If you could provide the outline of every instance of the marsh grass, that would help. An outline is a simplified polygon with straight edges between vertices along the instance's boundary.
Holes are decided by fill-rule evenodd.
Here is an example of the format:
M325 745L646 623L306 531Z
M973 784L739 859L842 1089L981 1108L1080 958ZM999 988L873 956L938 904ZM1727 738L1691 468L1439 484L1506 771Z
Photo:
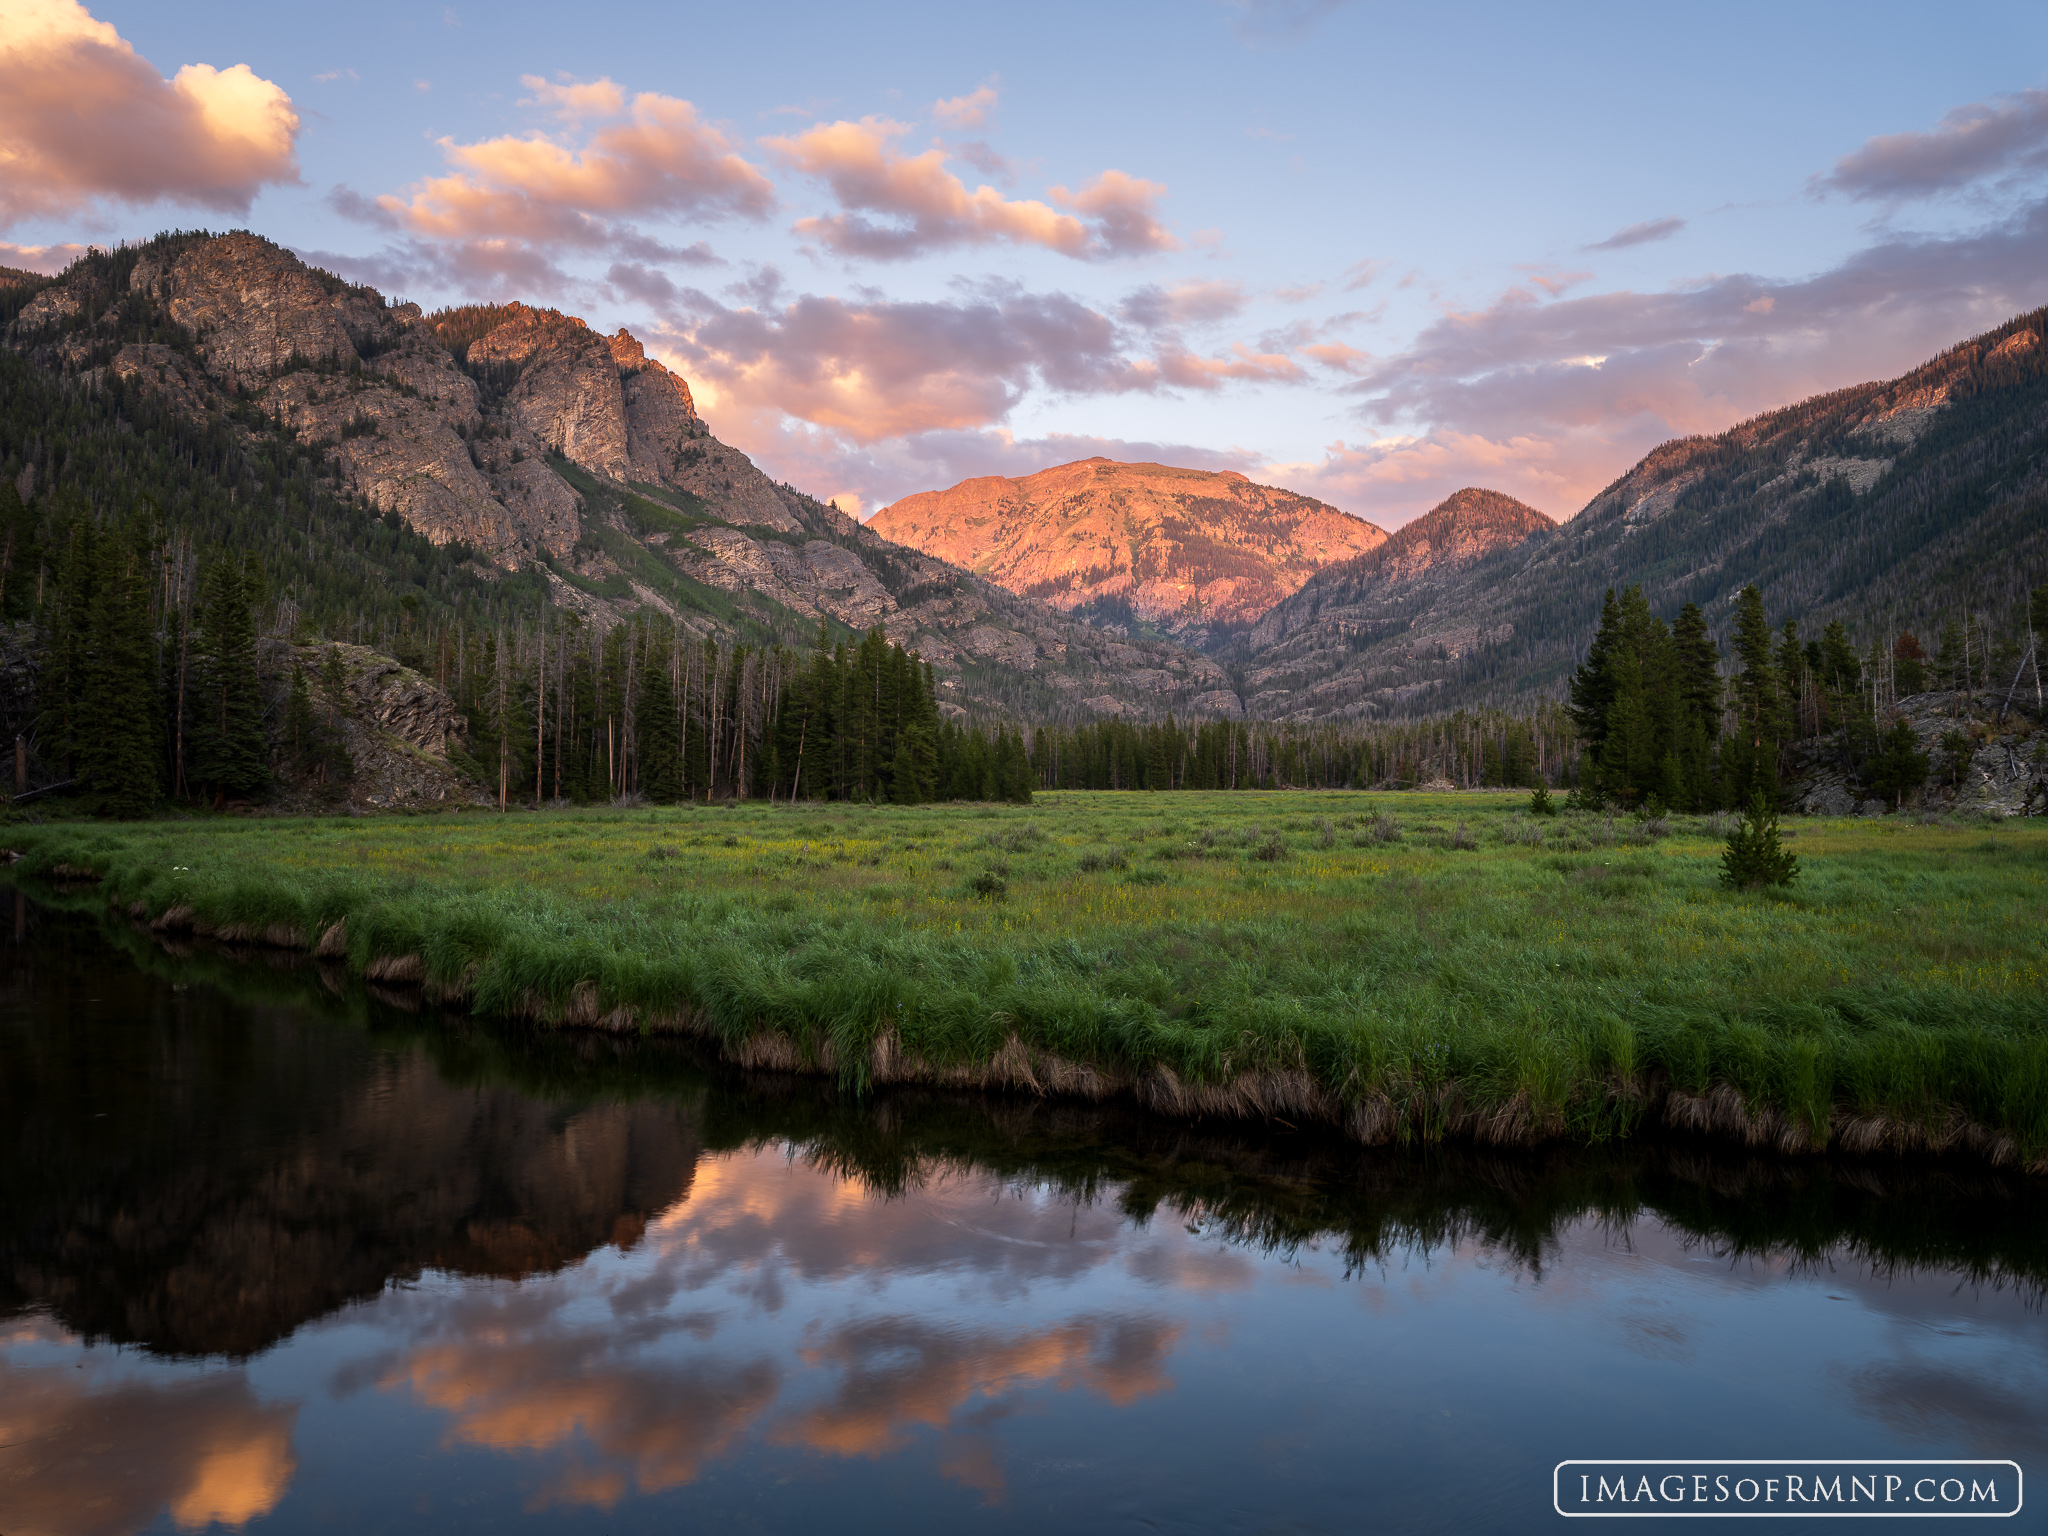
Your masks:
M1298 1070L1347 1100L1378 1094L1413 1111L1423 1136L1447 1084L1475 1108L1516 1106L1588 1139L1627 1133L1635 1110L1616 1086L1661 1082L1700 1096L1721 1087L1818 1132L1845 1113L1935 1128L1956 1113L2010 1136L2023 1159L2048 1151L2048 827L1884 818L1799 822L1800 884L1766 893L1721 890L1714 818L1671 817L1661 838L1606 817L1567 813L1533 827L1522 795L1044 794L1031 807L733 807L15 827L6 834L32 876L64 864L98 871L108 896L153 918L174 907L257 933L281 924L309 945L345 917L349 964L417 954L429 981L461 990L485 1013L564 1007L579 987L649 1018L689 1014L728 1046L775 1031L815 1058L828 1046L853 1079L884 1032L933 1063L985 1064L1013 1037L1063 1057L1131 1071L1164 1065L1190 1084L1222 1084L1247 1071Z

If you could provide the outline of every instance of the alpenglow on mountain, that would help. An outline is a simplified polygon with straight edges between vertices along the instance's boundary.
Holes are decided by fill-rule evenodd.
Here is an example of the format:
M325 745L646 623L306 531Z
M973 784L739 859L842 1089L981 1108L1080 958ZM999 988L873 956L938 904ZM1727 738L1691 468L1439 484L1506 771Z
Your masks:
M889 538L984 574L1009 590L1099 622L1145 626L1199 643L1217 626L1241 625L1259 617L1323 567L1375 548L1388 538L1384 530L1305 495L1255 483L1235 471L1211 472L1095 457L1014 479L995 476L966 480L946 490L909 495L877 513L868 526Z

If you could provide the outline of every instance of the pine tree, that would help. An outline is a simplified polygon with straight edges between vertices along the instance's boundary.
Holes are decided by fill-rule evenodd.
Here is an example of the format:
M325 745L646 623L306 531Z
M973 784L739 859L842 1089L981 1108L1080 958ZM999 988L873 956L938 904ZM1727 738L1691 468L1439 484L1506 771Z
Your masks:
M1777 815L1762 789L1752 793L1745 818L1729 833L1723 856L1722 883L1737 889L1753 889L1768 885L1790 885L1800 873L1797 858L1781 848Z
M1734 680L1731 692L1737 729L1722 742L1722 784L1725 800L1740 805L1761 792L1774 803L1778 794L1777 761L1781 717L1779 711L1780 683L1772 655L1772 637L1759 590L1751 583L1739 594L1734 648L1741 669Z
M1926 653L1921 643L1910 630L1900 634L1892 649L1894 679L1897 696L1902 699L1924 692L1930 684Z
M1895 807L1902 806L1906 792L1919 788L1927 782L1931 769L1929 755L1920 749L1916 733L1908 720L1901 716L1880 738L1878 750L1871 760L1869 782L1875 793L1892 799Z
M262 793L270 782L248 573L240 562L222 558L213 566L203 588L200 632L195 650L194 720L191 735L192 779L211 788L217 798L252 798Z
M1622 614L1613 588L1605 592L1598 629L1585 658L1570 679L1570 715L1587 752L1596 754L1607 738L1609 712L1615 697L1616 685L1613 675L1613 656L1622 643Z
M96 541L98 556L90 614L91 645L81 706L83 733L81 764L105 813L123 817L145 816L155 804L160 791L156 700L156 658L151 634L149 569L156 542L143 518L138 515Z
M671 675L672 650L669 636L655 625L641 669L635 718L641 793L660 805L675 803L683 797L677 701Z
M294 658L283 728L283 746L288 764L295 777L302 777L312 772L318 761L318 721L304 669L298 660Z

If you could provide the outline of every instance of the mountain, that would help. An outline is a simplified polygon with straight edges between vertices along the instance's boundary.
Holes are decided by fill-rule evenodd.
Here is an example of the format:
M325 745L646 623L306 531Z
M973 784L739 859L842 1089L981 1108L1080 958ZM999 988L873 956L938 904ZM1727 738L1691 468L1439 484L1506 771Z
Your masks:
M1147 627L1199 644L1217 629L1253 621L1303 584L1317 569L1376 548L1388 538L1383 530L1304 495L1258 484L1235 472L1207 472L1149 463L1127 464L1096 457L1013 479L996 476L969 479L947 490L909 495L877 513L867 526L881 535L983 574L1013 592L1101 622Z
M1555 532L1556 524L1542 513L1507 495L1484 489L1467 487L1401 528L1371 551L1316 572L1301 588L1260 617L1234 649L1247 658L1241 681L1250 711L1263 716L1338 713L1349 699L1321 697L1313 688L1302 698L1294 685L1323 669L1341 678L1352 654L1375 637L1406 631L1412 614L1427 611L1431 602L1462 590L1472 573L1490 557ZM1355 678L1337 684L1340 696L1357 684ZM1452 635L1446 643L1456 645L1469 637Z
M624 331L602 337L575 317L519 303L468 306L431 315L309 266L271 241L244 233L169 235L85 257L57 279L0 288L1 337L17 364L0 370L0 466L29 493L63 488L123 506L146 490L208 540L258 554L303 614L340 622L392 624L403 592L484 622L547 596L601 627L649 610L723 642L805 644L823 622L840 634L877 625L938 668L948 701L1052 719L1102 712L1235 711L1219 666L1178 646L1103 632L929 555L905 548L763 472L709 431L686 385Z
M1860 647L1912 627L1924 636L1968 611L2009 617L2048 571L2048 310L2041 309L1959 345L1897 379L1838 390L1755 418L1718 435L1681 439L1658 447L1567 522L1550 529L1509 515L1497 524L1500 539L1418 579L1400 563L1397 540L1470 497L1454 516L1497 516L1500 502L1464 492L1372 554L1322 573L1218 654L1236 670L1251 711L1272 719L1394 714L1557 696L1596 622L1603 590L1637 583L1666 617L1695 601L1724 640L1741 587L1758 584L1774 624L1793 616L1809 631L1841 618Z

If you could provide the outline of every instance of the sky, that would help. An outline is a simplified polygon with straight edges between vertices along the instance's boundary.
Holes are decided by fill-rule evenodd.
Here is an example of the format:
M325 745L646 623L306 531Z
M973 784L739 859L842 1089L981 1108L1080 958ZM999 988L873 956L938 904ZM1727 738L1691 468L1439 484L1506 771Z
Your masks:
M1817 392L1895 374L2048 298L2048 5L1388 6L1361 0L1207 0L1037 5L353 4L345 7L0 0L0 263L54 272L83 249L175 228L250 228L343 275L427 307L516 297L631 332L688 380L709 426L775 476L866 516L903 494L1100 455L1244 472L1394 528L1464 485L1487 485L1565 519L1660 441L1712 431Z

